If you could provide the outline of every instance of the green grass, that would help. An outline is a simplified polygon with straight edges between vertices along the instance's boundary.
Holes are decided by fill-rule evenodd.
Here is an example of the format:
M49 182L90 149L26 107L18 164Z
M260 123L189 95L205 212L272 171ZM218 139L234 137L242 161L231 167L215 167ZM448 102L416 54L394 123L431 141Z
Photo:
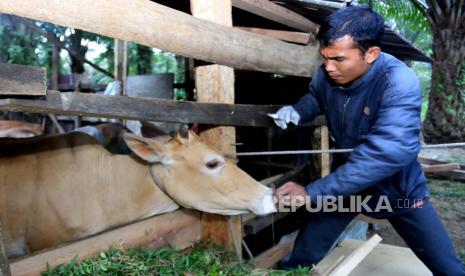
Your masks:
M173 248L165 247L153 250L146 250L139 248L130 249L126 251L110 248L109 251L100 253L98 256L92 259L76 262L76 258L67 264L59 265L55 267L48 267L46 271L42 272L42 276L63 275L158 275L162 276L173 275L209 275L213 276L228 275L273 275L288 276L309 275L309 269L297 269L293 271L263 270L255 270L250 266L243 262L238 262L234 254L219 247L213 247L209 248L202 244L198 244L193 247L182 251Z
M456 199L461 200L465 199L465 183L463 182L447 180L435 179L429 179L428 185L430 190L430 194L441 199Z
M459 252L458 254L464 264L465 264L465 252Z

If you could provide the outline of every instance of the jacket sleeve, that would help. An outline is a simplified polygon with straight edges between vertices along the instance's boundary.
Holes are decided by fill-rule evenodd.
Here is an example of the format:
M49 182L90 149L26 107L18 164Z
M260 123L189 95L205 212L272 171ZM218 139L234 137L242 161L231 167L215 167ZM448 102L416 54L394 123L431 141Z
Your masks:
M316 196L327 195L336 196L340 195L345 196L355 194L396 173L416 159L420 149L419 134L421 126L420 114L421 110L421 90L417 80L410 89L395 91L388 89L384 92L378 113L378 117L367 137L365 142L355 147L354 151L349 156L347 162L332 173L306 186L306 190L313 201Z
M319 81L320 83L321 71L321 67L315 73L310 84L309 92L305 94L302 98L300 98L298 102L292 106L300 115L300 119L299 124L311 121L318 115L322 113L320 106L317 96L318 86Z

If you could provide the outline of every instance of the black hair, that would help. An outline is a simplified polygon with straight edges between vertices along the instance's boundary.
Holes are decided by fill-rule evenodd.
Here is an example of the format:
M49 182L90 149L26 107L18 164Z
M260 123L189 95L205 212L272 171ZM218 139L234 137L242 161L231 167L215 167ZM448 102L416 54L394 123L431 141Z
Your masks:
M360 49L361 53L364 54L368 48L375 46L381 47L381 42L384 32L384 18L379 14L368 7L364 6L349 6L333 13L326 18L324 23L321 26L317 38L320 44L320 47L324 48L332 45L339 39L347 35L351 36L354 41L354 47Z

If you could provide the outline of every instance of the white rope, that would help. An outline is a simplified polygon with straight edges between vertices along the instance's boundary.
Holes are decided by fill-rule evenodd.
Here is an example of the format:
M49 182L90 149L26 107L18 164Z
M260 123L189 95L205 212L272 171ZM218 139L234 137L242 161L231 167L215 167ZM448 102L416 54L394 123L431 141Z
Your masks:
M253 156L276 155L281 155L304 154L312 154L335 153L344 153L351 152L355 149L323 149L319 150L298 150L276 151L272 151L250 152L241 152L234 154L227 154L227 156ZM429 145L422 145L421 149L444 148L465 147L465 142L458 143L435 144Z

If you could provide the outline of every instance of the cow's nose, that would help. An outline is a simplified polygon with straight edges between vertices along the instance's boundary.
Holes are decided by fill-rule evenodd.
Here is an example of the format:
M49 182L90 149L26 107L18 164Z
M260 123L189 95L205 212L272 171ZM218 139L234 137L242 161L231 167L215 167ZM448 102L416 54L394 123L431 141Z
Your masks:
M262 197L258 200L253 205L250 209L251 211L257 215L265 215L276 212L277 211L275 202L273 199L273 190L269 188L267 188L264 192Z

